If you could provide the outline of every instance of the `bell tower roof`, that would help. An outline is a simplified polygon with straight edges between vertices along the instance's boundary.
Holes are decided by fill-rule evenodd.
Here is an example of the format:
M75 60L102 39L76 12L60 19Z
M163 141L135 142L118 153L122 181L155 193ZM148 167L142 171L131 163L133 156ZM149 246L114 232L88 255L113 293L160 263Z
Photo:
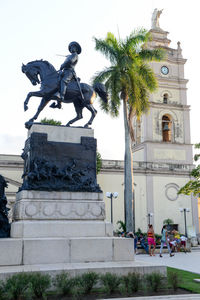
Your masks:
M160 27L159 20L161 14L163 10L159 10L156 8L153 13L152 15L151 24L151 28L149 31L151 35L151 39L147 44L147 48L150 49L162 48L165 49L168 55L168 59L173 60L177 60L177 58L180 62L185 63L186 61L182 56L182 50L180 46L180 42L177 43L177 49L174 49L170 47L171 40L168 37L169 32L164 30Z
M169 32L165 31L160 28L154 28L156 29L151 29L149 32L151 33L151 37L152 37L151 41L148 43L150 47L155 48L157 47L162 48L169 48L171 41L171 40L167 38L167 36Z

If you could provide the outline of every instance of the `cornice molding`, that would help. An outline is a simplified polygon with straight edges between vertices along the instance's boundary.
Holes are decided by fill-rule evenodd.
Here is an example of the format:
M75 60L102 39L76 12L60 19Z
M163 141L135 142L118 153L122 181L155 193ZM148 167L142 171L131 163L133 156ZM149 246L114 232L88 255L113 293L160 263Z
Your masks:
M157 79L159 80L157 81L164 82L168 82L172 83L170 82L181 84L179 83L184 84L186 84L190 81L187 79L185 79L173 76L174 77L170 76L172 77L164 77L158 74L155 74Z
M19 182L15 180L11 179L8 177L6 177L4 176L5 179L8 183L17 187L20 187L22 184L22 182Z
M185 111L189 110L188 111L190 110L190 105L184 105L177 103L178 104L174 103L167 103L167 104L160 102L156 102L152 101L151 103L150 101L150 107L156 108L167 109L183 110Z

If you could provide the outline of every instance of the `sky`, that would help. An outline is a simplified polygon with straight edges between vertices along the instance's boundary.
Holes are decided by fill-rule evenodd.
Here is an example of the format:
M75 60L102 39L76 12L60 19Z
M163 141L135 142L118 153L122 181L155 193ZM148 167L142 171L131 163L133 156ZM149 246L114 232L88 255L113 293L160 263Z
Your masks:
M200 22L199 13L199 0L142 0L138 1L132 0L78 0L74 1L64 0L0 0L0 34L1 38L0 75L1 90L0 95L0 154L21 154L27 135L27 130L24 125L35 113L41 98L32 97L29 102L29 110L24 113L23 104L28 92L39 90L39 86L34 87L21 71L22 63L26 64L31 61L38 59L48 60L58 70L64 59L60 55L68 55L68 44L72 41L78 41L82 49L76 69L77 76L81 78L81 82L90 83L92 76L110 64L102 55L94 49L95 45L93 38L105 38L107 32L111 32L123 39L135 29L143 27L149 30L151 26L151 16L155 8L164 9L160 19L160 27L169 32L168 37L171 41L171 48L177 48L177 42L180 41L183 55L187 60L185 67L185 78L190 80L187 85L188 90L187 95L188 103L191 107L190 117L191 121L191 140L193 144L200 142L199 133L199 110L200 106L199 89L200 72L199 35ZM124 159L124 130L122 109L119 118L114 119L100 110L97 99L94 104L98 112L92 126L97 143L98 150L103 159ZM38 121L46 117L61 121L63 125L76 115L72 104L63 104L63 110L58 110L47 107L40 114ZM83 126L91 116L85 109L83 113L84 118L73 125Z

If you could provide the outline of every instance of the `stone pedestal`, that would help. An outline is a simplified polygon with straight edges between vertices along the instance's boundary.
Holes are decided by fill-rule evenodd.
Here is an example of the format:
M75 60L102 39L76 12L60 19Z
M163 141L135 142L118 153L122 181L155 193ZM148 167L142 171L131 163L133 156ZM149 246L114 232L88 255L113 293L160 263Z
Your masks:
M119 238L113 237L113 227L111 223L105 222L105 205L103 201L103 195L96 181L96 142L93 136L93 131L89 129L34 125L29 131L23 155L25 160L24 181L21 190L17 193L14 211L14 221L11 227L11 237L16 246L13 250L15 254L10 264L15 265L29 265L67 263L74 263L134 261L134 244L132 239ZM6 260L6 265L9 265L9 260ZM3 265L3 258L0 263ZM46 186L47 190L43 190Z
M33 272L40 271L54 276L60 272L66 271L72 276L91 271L102 274L108 272L124 275L130 272L149 273L156 271L166 274L166 266L157 266L134 261L134 243L133 239L113 237L113 227L111 223L105 222L105 206L101 190L96 181L96 141L93 137L93 130L80 128L69 128L62 126L48 126L36 124L32 126L29 131L22 156L24 160L24 167L23 184L16 196L16 201L14 209L14 221L11 226L11 239L0 239L0 279L4 279L8 276L20 272Z
M102 193L66 192L25 191L22 191L17 194L17 198L14 213L15 222L12 223L11 230L11 235L18 243L18 247L13 250L19 253L15 255L17 265L19 261L24 265L68 263L105 262L127 261L134 259L134 244L132 239L117 238L113 236L113 227L111 223L105 222L105 214L104 203L102 197Z
M33 191L24 191L17 193L14 211L14 216L15 222L13 222L11 229L11 236L15 238L40 238L44 237L48 238L53 237L102 237L113 236L113 228L111 223L105 222L105 205L103 201L103 193L71 192L55 192Z

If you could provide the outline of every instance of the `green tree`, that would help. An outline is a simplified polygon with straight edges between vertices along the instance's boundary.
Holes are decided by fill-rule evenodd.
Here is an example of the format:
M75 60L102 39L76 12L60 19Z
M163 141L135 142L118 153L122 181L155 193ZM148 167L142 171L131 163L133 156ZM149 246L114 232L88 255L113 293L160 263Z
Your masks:
M148 98L149 96L149 92L153 92L157 86L157 81L152 69L147 63L154 60L160 61L164 56L164 51L160 49L150 50L146 48L146 44L150 38L150 34L144 29L139 29L130 34L125 40L117 39L111 32L107 33L107 37L104 39L99 39L95 38L95 48L103 54L106 58L110 60L111 65L103 70L94 75L93 81L94 83L101 82L105 83L110 98L107 104L102 102L101 103L102 109L113 116L118 116L121 103L123 103L124 126L125 132L125 137L124 180L125 216L127 231L131 231L134 230L133 210L133 177L131 140L134 141L133 118L135 116L140 119L141 114L147 111L149 104Z
M182 194L189 195L192 193L196 196L200 197L200 165L196 165L198 166L192 170L190 174L194 179L192 179L187 183L179 190L178 194ZM195 154L194 156L194 160L197 161L199 160L200 156L200 154ZM200 143L196 144L195 143L195 148L198 149L200 149Z
M45 119L41 119L40 123L42 124L53 125L61 125L62 124L61 121L56 121L58 120L43 118Z
M96 155L96 169L97 175L99 173L102 167L102 159L101 155L97 150Z
M170 225L168 224L173 224L174 223L172 219L168 218L169 219L165 219L163 222L163 224Z

